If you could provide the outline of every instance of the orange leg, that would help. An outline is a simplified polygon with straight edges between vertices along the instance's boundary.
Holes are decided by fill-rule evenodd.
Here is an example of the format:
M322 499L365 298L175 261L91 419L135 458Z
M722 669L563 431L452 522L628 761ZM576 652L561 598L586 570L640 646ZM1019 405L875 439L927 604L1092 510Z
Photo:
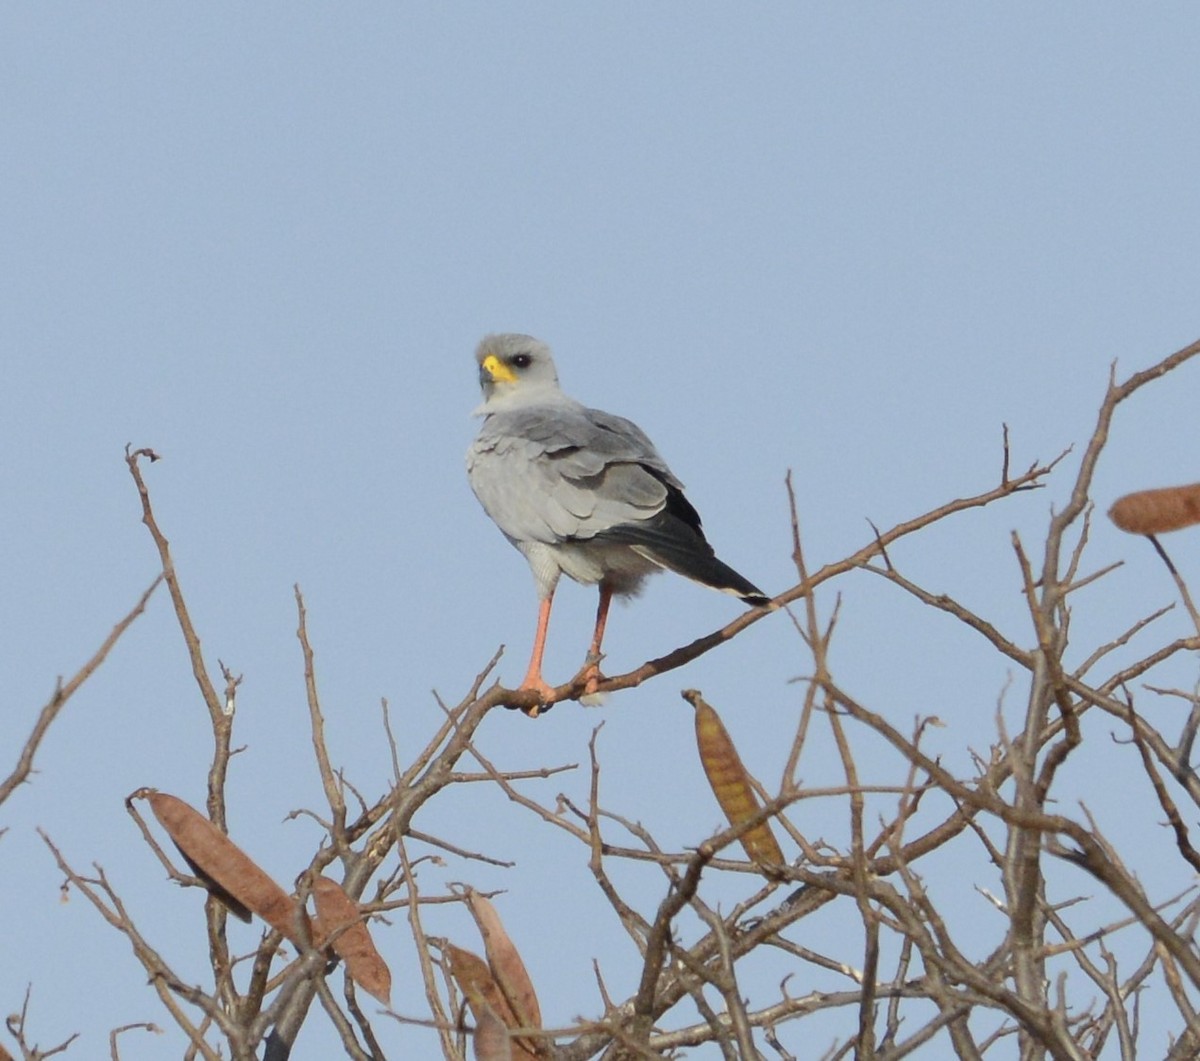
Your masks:
M602 581L599 590L600 595L594 632L583 672L586 683L584 696L596 693L596 688L603 677L599 665L602 658L601 647L612 597L612 588Z
M549 595L540 602L538 621L531 658L525 677L520 687L521 691L532 690L538 693L544 703L552 701L555 689L543 680L541 671L551 609L554 595L552 590ZM531 717L536 717L539 709L535 707L527 712Z

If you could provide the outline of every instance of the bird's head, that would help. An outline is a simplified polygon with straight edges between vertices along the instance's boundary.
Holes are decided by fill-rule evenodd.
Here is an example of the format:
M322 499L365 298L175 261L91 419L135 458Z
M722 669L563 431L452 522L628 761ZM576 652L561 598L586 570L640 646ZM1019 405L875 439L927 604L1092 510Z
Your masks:
M507 333L486 336L477 347L476 357L479 367L479 378L485 401L490 402L493 398L535 396L539 391L558 390L557 374L549 347L544 343L528 335Z

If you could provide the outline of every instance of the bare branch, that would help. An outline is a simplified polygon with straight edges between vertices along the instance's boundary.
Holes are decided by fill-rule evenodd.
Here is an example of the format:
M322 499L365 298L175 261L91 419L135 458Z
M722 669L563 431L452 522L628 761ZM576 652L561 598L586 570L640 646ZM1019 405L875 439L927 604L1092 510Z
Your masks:
M103 663L114 646L128 628L143 612L151 596L163 580L163 575L158 575L134 606L117 624L91 658L65 684L60 679L51 698L41 709L30 735L24 743L15 766L11 773L0 782L0 804L4 803L16 788L25 782L33 768L33 760L50 727L64 706L83 684Z

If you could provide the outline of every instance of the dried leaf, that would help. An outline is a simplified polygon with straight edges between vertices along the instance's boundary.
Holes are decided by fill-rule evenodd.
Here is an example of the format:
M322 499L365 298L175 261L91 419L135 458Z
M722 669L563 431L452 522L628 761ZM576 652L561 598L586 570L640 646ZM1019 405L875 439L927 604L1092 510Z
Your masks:
M1138 492L1120 497L1109 510L1109 517L1118 528L1129 533L1144 535L1159 534L1181 529L1200 522L1200 483Z
M362 988L385 1005L390 1006L391 976L389 968L377 950L357 904L349 897L338 883L318 875L313 881L312 893L318 917L318 923L314 930L321 942L332 937L329 944L345 963L348 974Z
M217 897L237 915L248 919L252 911L298 946L302 946L297 919L305 917L293 899L207 818L183 801L169 794L144 790L152 811L191 867Z
M731 825L738 827L754 818L761 810L760 804L733 742L715 710L693 691L684 694L695 707L695 724L697 744L702 765L714 794ZM758 864L782 866L784 862L783 854L768 822L764 820L741 833L739 839L748 856Z
M493 904L485 897L472 889L467 892L468 905L482 936L491 973L504 995L520 1025L525 1028L540 1029L542 1025L540 1008L534 986L520 955L507 933Z
M488 1012L498 1019L510 1030L520 1026L494 977L485 961L473 953L446 943L443 948L451 973L463 994L478 1026ZM510 1041L511 1057L516 1061L533 1061L538 1056L519 1041Z
M485 1003L476 1018L476 1026L473 1036L473 1050L476 1061L513 1061L513 1044L508 1034L508 1030L504 1023Z

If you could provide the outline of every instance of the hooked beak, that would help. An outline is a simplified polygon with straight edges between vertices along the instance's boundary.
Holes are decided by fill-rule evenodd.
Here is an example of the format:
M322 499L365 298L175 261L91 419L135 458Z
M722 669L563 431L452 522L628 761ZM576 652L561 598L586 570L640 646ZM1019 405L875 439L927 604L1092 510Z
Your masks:
M497 383L511 383L516 381L516 376L510 367L493 354L489 354L480 365L480 382L482 386Z

